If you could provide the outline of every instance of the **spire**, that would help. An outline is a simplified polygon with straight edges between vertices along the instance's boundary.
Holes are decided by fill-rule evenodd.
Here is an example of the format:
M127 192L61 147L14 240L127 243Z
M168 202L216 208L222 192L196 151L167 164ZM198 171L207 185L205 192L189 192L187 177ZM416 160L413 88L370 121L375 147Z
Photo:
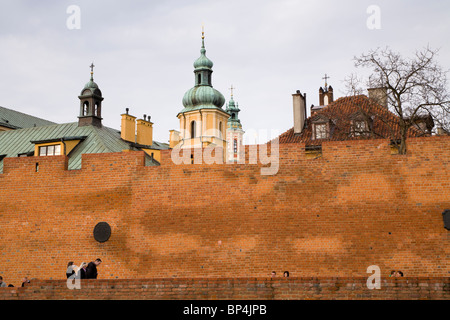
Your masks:
M205 38L204 28L202 25L202 42L201 51L200 49L201 56L196 60L194 64L194 68L197 70L202 69L207 69L211 70L213 66L213 64L211 60L210 60L206 57Z
M201 53L203 56L206 52L204 40L205 39L204 30L204 26L202 26L202 42Z

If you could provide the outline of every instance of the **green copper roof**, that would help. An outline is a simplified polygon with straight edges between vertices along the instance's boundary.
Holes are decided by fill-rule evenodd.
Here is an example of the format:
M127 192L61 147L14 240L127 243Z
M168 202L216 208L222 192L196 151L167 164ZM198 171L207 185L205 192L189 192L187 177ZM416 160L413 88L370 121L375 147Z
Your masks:
M228 104L227 105L226 111L230 114L230 118L228 119L227 124L229 128L237 128L241 129L242 127L238 114L240 111L237 104L235 104L235 102L233 98L233 96L231 96L231 98Z
M225 112L222 108L225 103L225 98L219 91L213 88L211 79L213 62L205 56L206 50L204 44L204 36L202 36L201 56L194 62L195 86L186 92L182 100L184 108L180 113L184 113L190 111L204 109L218 109Z
M184 96L182 102L185 109L190 109L197 108L202 106L205 108L222 108L225 102L225 98L219 91L215 89L210 86L204 85L199 85L201 86L196 86L187 91Z
M42 127L0 132L0 155L6 155L6 157L16 157L20 154L34 152L34 145L32 141L52 140L73 137L87 137L69 154L68 170L81 169L82 164L81 159L81 154L122 152L124 150L140 150L131 144L121 139L120 131L106 127L86 126L78 127L78 123L68 123L66 124L60 124ZM156 142L153 143L152 149L168 149L169 145ZM3 172L3 160L0 160L0 173ZM148 158L145 164L149 164Z
M56 123L36 117L3 107L0 107L0 126L2 126L13 129L18 129L36 127L51 125Z
M204 43L204 37L202 37L202 46L200 52L201 52L201 56L194 62L194 66L195 70L199 70L206 69L212 70L213 64L213 62L209 59L206 56L206 51Z
M99 87L94 81L93 76L93 72L91 72L91 77L89 82L87 83L86 84L82 90L81 95L87 95L82 93L86 92L84 91L88 89L91 91L91 94L95 94L101 96L101 90L100 92Z

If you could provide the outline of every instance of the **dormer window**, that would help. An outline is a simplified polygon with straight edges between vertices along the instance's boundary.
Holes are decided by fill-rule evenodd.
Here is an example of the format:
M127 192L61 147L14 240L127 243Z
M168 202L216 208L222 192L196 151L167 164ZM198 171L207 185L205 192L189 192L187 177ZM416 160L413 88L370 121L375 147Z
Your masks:
M39 147L39 156L57 156L61 155L61 145L59 144L55 144L57 145L53 145L43 146Z
M321 139L328 139L328 127L326 123L320 123L318 124L314 124L313 127L313 138L314 140Z
M360 120L356 120L355 122L354 120L353 128L354 136L363 136L368 134L369 129L366 121Z

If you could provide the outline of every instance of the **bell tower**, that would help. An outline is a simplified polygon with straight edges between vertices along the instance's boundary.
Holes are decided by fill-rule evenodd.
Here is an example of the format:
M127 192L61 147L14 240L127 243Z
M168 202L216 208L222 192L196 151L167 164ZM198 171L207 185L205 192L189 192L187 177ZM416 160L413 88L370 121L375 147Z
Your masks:
M183 148L204 148L211 145L220 147L224 150L226 147L226 125L230 115L222 108L225 103L225 98L219 91L213 88L212 83L213 63L206 55L204 30L202 32L202 41L201 45L200 56L194 63L194 86L184 94L182 101L184 108L179 112L177 116L180 122L180 133L175 132L171 133L171 145L177 144Z
M245 160L245 151L243 145L243 136L245 132L242 129L242 125L238 115L240 111L238 104L234 102L233 95L233 86L231 86L231 97L226 110L230 115L227 124L226 138L227 142L227 162L240 162L241 160Z
M93 74L94 64L92 63L90 67L91 69L91 76L90 81L86 84L78 98L80 99L80 112L78 118L79 118L78 127L93 125L93 126L102 127L102 119L101 114L103 97L98 85L94 82L93 78Z

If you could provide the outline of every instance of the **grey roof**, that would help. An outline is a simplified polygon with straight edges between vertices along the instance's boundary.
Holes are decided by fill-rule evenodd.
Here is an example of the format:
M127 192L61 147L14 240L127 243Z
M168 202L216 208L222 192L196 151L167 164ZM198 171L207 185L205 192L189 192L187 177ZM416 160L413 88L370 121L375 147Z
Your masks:
M0 126L9 127L7 128L15 129L28 128L46 126L51 125L56 123L36 117L23 113L13 110L5 108L0 106Z
M77 121L76 123L58 124L41 127L30 128L0 132L0 172L3 172L3 162L2 155L6 155L6 157L16 157L20 154L34 152L34 144L31 142L54 140L70 137L86 137L69 155L68 170L81 169L81 154L122 152L124 150L140 150L133 144L122 140L119 131L111 128L105 127L88 126L78 127ZM167 144L155 142L152 148L157 149L169 149ZM159 163L149 158L145 160L146 165L156 165Z

